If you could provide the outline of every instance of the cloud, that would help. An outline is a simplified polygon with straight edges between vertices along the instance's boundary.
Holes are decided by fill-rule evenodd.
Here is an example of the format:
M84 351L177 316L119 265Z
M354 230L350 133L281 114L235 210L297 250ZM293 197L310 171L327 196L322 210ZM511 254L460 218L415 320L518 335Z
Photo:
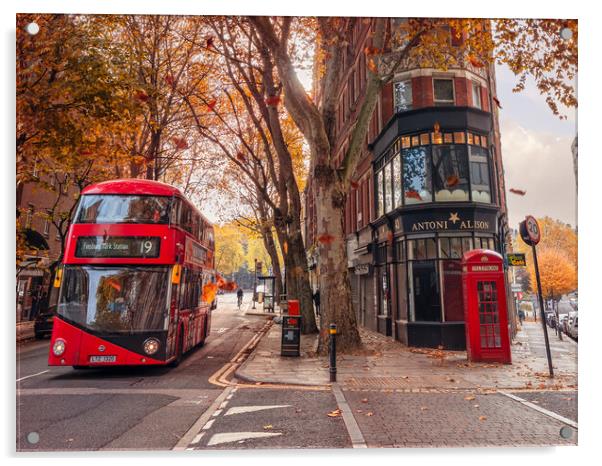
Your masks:
M502 153L506 183L510 226L515 229L527 214L538 217L547 216L575 225L575 182L571 149L572 137L559 135L550 132L528 129L513 119L503 118L500 122ZM510 188L525 190L527 195L521 197L508 192Z

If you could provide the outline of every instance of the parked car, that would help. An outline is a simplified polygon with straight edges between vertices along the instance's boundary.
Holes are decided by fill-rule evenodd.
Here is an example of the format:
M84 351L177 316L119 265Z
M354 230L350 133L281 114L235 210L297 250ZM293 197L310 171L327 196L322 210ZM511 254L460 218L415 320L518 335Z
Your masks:
M570 336L576 340L578 339L578 315L575 315L573 320L571 324L568 329L568 335Z
M38 314L34 322L34 333L36 339L41 339L52 334L53 325L54 317L56 314L57 306L53 305L44 310L41 310Z

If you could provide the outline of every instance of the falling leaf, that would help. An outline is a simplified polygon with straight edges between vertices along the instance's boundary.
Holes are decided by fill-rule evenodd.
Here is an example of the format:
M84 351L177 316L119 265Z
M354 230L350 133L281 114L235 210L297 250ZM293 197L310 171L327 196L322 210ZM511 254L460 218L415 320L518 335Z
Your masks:
M325 244L331 244L333 241L334 243L335 238L334 236L327 233L326 233L317 237L318 242Z
M177 150L183 150L188 149L189 145L185 138L173 137L172 140Z
M143 90L138 90L135 94L135 98L143 102L147 102L149 99L149 97L147 93Z
M265 101L268 106L272 106L274 107L278 106L281 101L281 100L280 96L276 95L274 96L268 96L265 100Z
M423 200L422 199L419 193L413 190L411 190L405 192L405 197L407 198L411 198L419 200Z
M376 74L378 71L377 67L373 60L371 58L368 63L368 67L370 70L371 71Z
M526 193L526 191L513 188L509 189L510 192L517 195L524 196Z
M288 243L285 241L284 240L282 247L283 245L283 251L285 255L288 253Z
M484 416L480 416L479 419L481 421L483 421L487 419L487 417L483 415Z
M473 395L469 395L464 398L464 399L468 401L475 400L475 396Z
M207 103L207 107L211 110L213 110L216 105L217 102L216 99L213 99L208 102Z
M214 300L217 293L218 287L216 283L214 283L210 282L203 286L202 290L202 294L201 298L203 302L208 303L212 303Z
M451 175L446 179L447 185L448 187L452 187L456 186L459 182L459 179L457 175Z
M337 417L341 416L341 410L339 409L335 409L337 410L332 411L326 415L330 416L328 417Z
M271 425L264 425L263 428L264 430L268 430L273 429L273 426Z

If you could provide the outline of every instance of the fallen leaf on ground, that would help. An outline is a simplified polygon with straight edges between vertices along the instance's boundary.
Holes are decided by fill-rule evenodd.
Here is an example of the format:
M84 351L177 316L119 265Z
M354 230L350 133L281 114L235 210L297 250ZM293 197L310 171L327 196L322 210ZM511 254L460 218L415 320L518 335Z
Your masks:
M475 396L473 395L469 395L464 398L464 399L468 401L475 400Z
M368 412L367 411L366 416L373 416L373 412Z
M369 401L367 400L369 399L365 398L361 400L362 403L366 403Z
M357 413L361 413L364 411L360 409L357 409L356 411Z
M264 425L263 428L265 430L269 430L273 428L273 426L271 425Z
M332 411L326 415L330 416L328 417L337 417L341 416L341 410L339 409L335 409L337 410Z
M487 419L487 417L485 416L480 416L479 419L481 421L483 421Z
M419 408L423 411L428 410L428 407L424 406L422 406Z
M480 405L479 404L475 404L476 405L472 405L474 406L472 407L479 408Z

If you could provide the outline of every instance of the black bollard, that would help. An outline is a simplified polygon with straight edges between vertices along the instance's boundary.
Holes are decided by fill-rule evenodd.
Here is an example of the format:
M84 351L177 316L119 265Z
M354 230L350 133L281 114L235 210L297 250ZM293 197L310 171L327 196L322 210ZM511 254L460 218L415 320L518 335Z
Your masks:
M330 339L329 344L330 366L330 382L336 382L336 376L337 372L336 365L336 340L337 328L335 323L329 325L329 333Z

